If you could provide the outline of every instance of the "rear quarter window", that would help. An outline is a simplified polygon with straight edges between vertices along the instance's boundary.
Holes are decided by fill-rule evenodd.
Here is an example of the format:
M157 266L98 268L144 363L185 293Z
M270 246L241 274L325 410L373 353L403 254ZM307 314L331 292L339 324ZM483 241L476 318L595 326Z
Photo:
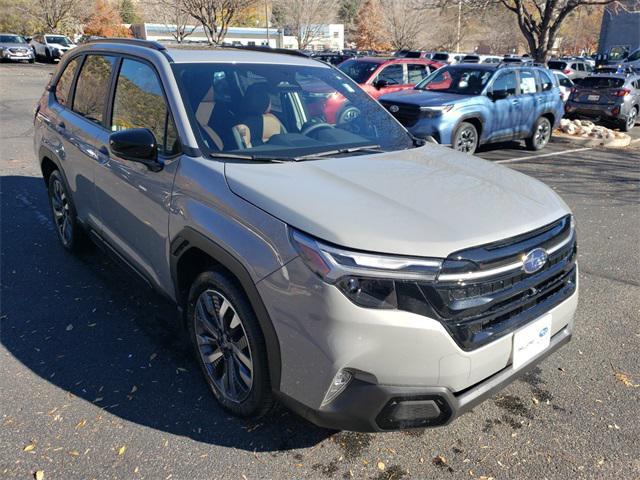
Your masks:
M54 94L57 101L64 106L70 106L70 91L74 76L79 66L82 57L76 57L67 64L56 85Z
M549 61L547 65L550 69L557 70L564 70L567 66L566 62L553 61Z

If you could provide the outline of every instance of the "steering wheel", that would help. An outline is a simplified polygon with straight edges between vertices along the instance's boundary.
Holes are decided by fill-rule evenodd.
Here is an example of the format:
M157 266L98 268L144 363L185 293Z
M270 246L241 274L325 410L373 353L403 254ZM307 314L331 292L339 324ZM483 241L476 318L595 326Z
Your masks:
M307 136L311 133L322 129L331 129L335 128L331 125L325 122L317 122L307 126L302 129L301 134Z

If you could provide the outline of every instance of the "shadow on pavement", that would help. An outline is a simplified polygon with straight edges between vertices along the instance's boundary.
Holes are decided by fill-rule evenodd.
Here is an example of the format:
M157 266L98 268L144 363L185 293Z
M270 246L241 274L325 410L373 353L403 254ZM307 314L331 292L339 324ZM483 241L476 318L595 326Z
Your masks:
M318 443L335 432L318 428L282 408L255 423L232 417L219 407L207 388L178 322L175 307L107 259L99 249L89 247L80 257L67 254L58 243L50 217L44 184L40 177L1 176L1 252L2 326L0 340L11 354L35 373L58 387L125 420L199 441L251 451L273 451L307 447Z

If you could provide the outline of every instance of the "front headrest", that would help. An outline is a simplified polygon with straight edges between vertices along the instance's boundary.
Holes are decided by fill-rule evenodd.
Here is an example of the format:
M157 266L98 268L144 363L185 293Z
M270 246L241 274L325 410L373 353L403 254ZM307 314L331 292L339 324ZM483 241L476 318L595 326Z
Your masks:
M248 87L243 98L243 109L247 115L261 115L267 112L270 105L270 101L267 89L267 82L260 82L252 85Z

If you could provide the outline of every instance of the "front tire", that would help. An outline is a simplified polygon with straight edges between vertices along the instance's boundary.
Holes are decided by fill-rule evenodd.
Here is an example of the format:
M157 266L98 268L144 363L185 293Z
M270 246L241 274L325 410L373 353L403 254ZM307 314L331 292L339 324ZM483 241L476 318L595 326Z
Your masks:
M49 177L48 186L48 197L56 231L59 239L63 247L68 251L74 253L80 250L84 242L84 233L81 226L78 221L76 211L68 188L64 179L58 170L54 170Z
M462 122L456 129L453 136L452 148L455 150L471 154L475 153L479 143L478 133L476 127L472 124L468 122Z
M265 414L272 408L274 401L270 384L266 350L263 334L254 312L242 289L230 275L214 271L208 271L199 275L191 287L188 298L187 313L189 336L199 364L209 387L221 406L233 414L242 417L256 418Z
M536 122L533 129L533 134L525 140L526 145L529 150L536 151L542 150L548 143L551 137L552 126L550 120L545 117L540 117Z

